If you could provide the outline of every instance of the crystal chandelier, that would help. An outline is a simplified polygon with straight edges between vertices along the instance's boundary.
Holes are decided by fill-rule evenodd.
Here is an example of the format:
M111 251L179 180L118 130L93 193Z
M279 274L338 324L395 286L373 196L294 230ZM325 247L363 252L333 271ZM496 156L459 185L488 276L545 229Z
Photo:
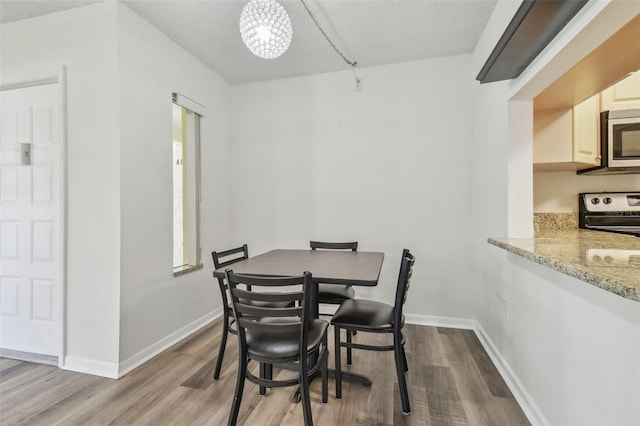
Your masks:
M240 31L243 41L249 50L258 57L269 59L275 58L283 54L288 48L291 42L292 36L292 28L290 19L284 7L274 0L252 0L244 6L241 14L239 23Z

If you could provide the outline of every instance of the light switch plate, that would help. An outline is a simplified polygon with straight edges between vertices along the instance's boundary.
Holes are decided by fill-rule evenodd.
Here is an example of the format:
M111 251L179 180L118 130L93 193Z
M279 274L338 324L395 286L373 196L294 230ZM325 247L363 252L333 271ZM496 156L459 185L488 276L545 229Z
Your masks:
M27 143L21 143L20 146L20 164L23 165L30 165L31 163L31 144Z

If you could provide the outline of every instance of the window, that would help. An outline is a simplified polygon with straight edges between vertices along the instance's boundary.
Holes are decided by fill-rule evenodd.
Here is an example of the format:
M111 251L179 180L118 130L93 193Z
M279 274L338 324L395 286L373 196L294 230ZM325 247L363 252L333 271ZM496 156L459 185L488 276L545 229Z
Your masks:
M197 103L179 94L173 93L173 159L172 163L173 171L173 271L175 276L202 267L199 237L200 172L200 119L203 115L204 107Z

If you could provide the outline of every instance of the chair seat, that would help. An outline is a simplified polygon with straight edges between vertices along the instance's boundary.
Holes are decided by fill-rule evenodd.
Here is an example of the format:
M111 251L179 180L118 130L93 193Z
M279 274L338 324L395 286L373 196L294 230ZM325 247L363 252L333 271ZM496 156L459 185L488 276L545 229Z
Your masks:
M355 292L352 286L347 285L325 284L318 284L318 299L319 303L332 304L340 304L344 301L355 297Z
M393 326L393 315L394 307L387 304L370 300L350 299L344 301L332 317L331 324L335 324L342 328L348 328L374 331L391 329ZM401 321L404 323L404 314Z
M253 329L249 329L246 334L247 350L251 358L262 359L284 360L297 358L299 353L300 332L291 333L279 331L265 331ZM320 345L328 327L328 322L321 320L315 319L310 321L308 336L308 352L312 351ZM281 318L277 319L269 319L268 323L287 322L291 322L286 318Z

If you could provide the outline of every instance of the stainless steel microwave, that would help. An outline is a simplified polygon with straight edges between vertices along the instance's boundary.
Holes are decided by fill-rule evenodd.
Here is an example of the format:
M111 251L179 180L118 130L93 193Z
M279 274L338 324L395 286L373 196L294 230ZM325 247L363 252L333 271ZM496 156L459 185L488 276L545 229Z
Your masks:
M626 109L602 112L600 118L601 162L600 166L579 170L577 174L613 174L640 173L640 109Z

